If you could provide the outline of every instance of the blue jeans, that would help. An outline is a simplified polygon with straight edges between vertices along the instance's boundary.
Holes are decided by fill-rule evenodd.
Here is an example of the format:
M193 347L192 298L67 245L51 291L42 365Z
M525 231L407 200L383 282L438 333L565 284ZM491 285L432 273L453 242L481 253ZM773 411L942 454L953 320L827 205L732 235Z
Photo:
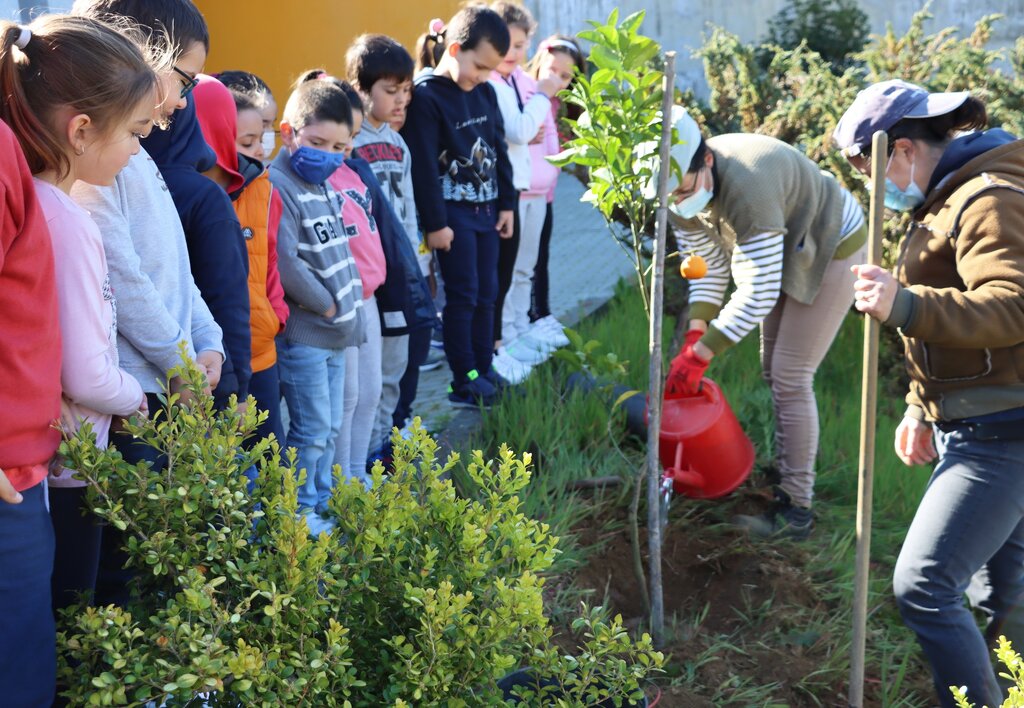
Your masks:
M1005 634L1019 650L1024 647L1019 611L1024 594L1024 440L983 439L966 425L943 425L945 432L936 430L936 445L940 456L899 555L894 573L894 590L900 611L907 626L914 630L931 666L936 690L943 706L954 706L948 686L967 686L969 699L976 705L999 705L1002 700L990 649L999 634ZM972 614L963 601L965 592L989 620L984 637Z
M277 341L281 384L288 407L290 423L286 438L286 447L297 449L297 471L306 470L306 479L298 491L299 511L320 510L325 507L334 485L333 470L335 443L342 425L344 397L345 349L327 349L290 342L279 336Z
M446 202L448 226L455 232L450 251L436 251L444 282L445 298L443 325L445 352L454 377L460 383L464 382L469 371L476 369L482 375L490 370L494 346L494 321L495 303L498 291L498 266L499 238L496 227L498 213L494 203L475 205Z
M22 491L23 501L15 505L0 502L0 608L0 669L1 703L12 708L48 708L54 699L56 676L56 642L55 625L51 605L51 575L54 557L54 532L45 503L45 486L41 483Z

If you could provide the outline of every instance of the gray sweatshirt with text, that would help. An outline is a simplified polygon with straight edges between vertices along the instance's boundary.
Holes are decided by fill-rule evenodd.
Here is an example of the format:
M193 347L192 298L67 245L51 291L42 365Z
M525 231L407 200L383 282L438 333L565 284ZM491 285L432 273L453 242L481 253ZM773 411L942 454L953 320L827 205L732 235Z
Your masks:
M291 169L289 151L283 148L269 168L270 181L282 197L283 211L278 232L278 267L286 301L291 310L284 334L288 341L326 349L341 349L362 344L367 340L361 279L349 245L349 237L340 221L340 197L328 184L312 184L302 179ZM338 311L329 319L323 315L330 310L332 302Z

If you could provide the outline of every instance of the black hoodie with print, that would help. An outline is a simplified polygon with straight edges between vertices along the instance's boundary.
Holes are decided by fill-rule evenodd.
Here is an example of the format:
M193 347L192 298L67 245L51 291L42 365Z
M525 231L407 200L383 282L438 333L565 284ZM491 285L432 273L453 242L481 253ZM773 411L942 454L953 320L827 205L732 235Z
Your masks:
M480 204L496 202L498 210L513 210L515 203L515 193L502 120L493 88L486 81L467 93L448 77L431 74L418 77L415 82L413 96L401 134L408 145L412 158L412 174L415 200L423 232L430 233L448 226L445 202Z

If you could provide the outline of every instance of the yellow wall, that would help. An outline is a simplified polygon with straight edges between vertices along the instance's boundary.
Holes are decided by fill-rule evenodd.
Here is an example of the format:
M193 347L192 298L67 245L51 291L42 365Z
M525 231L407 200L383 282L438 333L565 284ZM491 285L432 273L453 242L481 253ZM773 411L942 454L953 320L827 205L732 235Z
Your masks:
M344 76L344 55L352 40L363 32L382 33L394 37L413 54L417 37L426 31L430 18L439 17L446 20L459 8L457 0L195 0L208 22L211 38L211 50L206 66L208 74L229 69L246 70L257 74L269 84L281 109L287 99L288 88L298 74L309 68L322 67L339 76Z

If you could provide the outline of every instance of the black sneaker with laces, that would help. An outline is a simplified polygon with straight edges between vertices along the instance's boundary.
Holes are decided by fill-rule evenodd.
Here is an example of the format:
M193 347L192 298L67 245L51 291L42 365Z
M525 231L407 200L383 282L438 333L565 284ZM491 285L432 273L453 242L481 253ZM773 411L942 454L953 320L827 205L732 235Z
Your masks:
M746 530L753 535L764 538L783 537L798 539L805 539L809 537L814 527L814 519L812 510L792 503L790 496L778 486L772 488L776 500L768 512L758 515L739 515L734 518L735 525Z
M486 378L482 376L475 370L470 370L463 382L452 382L448 389L448 399L454 408L489 408L495 401L498 394L494 385Z

